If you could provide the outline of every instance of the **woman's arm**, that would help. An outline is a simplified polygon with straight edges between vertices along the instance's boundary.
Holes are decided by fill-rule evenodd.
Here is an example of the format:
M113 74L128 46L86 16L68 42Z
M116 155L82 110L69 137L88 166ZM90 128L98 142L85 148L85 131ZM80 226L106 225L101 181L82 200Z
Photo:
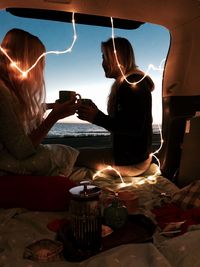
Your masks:
M151 108L149 105L149 98L151 98L150 92L147 91L134 89L129 86L121 87L118 95L118 99L115 108L114 116L112 117L103 113L100 110L95 117L93 122L98 125L103 127L112 132L120 134L124 134L134 136L140 135L146 121L146 116L149 111L151 114Z
M28 137L25 132L19 119L13 107L13 100L7 88L1 87L0 90L0 142L7 151L14 157L19 160L24 159L30 156L36 152L36 148L41 142L47 134L51 128L58 120L63 118L74 114L77 108L77 104L74 104L74 101L69 101L61 104L57 103L53 104L52 110L47 117L41 124L37 129L33 130Z
M34 147L37 147L47 135L49 131L56 122L61 119L69 116L74 114L76 111L78 107L78 104L75 103L74 100L70 100L63 103L57 103L57 102L51 105L52 110L39 126L35 129L29 134L29 138L30 138Z
M151 93L147 90L137 90L130 88L130 86L125 84L125 86L121 87L119 93L117 102L116 107L115 115L112 117L105 114L97 108L94 104L91 106L84 106L79 109L79 118L85 120L102 127L111 132L122 134L138 136L141 132L146 122L146 116L149 111L151 113L150 99L151 101Z

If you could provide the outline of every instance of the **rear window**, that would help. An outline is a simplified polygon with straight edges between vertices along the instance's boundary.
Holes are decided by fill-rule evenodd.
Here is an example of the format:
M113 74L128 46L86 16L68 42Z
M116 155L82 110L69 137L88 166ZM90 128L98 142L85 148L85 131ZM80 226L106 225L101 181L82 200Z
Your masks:
M80 94L84 98L91 98L99 108L106 113L107 99L113 80L105 77L102 67L101 42L106 40L111 37L112 31L111 27L90 26L86 25L76 24L77 39L70 53L59 55L55 55L51 54L46 56L46 67L45 74L47 94L47 102L53 102L58 98L59 90L73 90ZM115 36L125 37L130 41L134 49L137 64L145 73L148 69L150 63L152 67L148 72L155 84L155 89L153 93L153 124L160 124L162 117L162 105L161 101L162 85L162 78L163 72L161 68L164 64L169 47L170 38L168 30L160 26L152 24L146 23L134 30L126 30L114 29ZM1 40L9 29L16 28L20 28L28 31L38 36L42 41L46 47L47 51L56 50L63 51L70 47L73 40L73 28L71 23L16 17L5 11L0 11L1 30L0 35ZM72 116L59 122L81 123L81 121L74 116Z

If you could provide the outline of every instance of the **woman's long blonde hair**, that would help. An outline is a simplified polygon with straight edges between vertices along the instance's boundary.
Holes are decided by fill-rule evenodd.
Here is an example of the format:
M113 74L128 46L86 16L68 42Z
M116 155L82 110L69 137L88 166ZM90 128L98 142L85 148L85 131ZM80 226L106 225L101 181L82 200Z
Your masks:
M131 72L132 72L137 69L137 65L136 65L134 52L132 46L129 41L125 38L119 37L115 37L114 40L115 46L117 53L117 57L123 71L124 75L126 75ZM110 73L113 73L118 68L114 52L113 42L112 38L109 38L106 42L102 42L101 46L105 61L107 62L107 66ZM117 88L119 87L122 81L122 76L119 70L119 76L116 80L112 86L111 91L108 98L108 103L107 108L108 114L112 115L114 111L114 107L115 105Z
M45 110L45 104L44 106L46 95L44 77L44 58L42 58L32 70L28 73L26 78L23 78L20 72L16 68L12 67L9 59L0 51L0 79L6 86L10 91L14 99L13 100L17 102L16 107L14 104L14 108L16 108L16 114L18 115L24 129L26 133L29 133L36 127L41 123ZM1 46L6 52L9 56L22 70L26 70L33 65L40 55L45 52L45 47L39 38L23 30L19 29L11 29L5 36L2 42Z

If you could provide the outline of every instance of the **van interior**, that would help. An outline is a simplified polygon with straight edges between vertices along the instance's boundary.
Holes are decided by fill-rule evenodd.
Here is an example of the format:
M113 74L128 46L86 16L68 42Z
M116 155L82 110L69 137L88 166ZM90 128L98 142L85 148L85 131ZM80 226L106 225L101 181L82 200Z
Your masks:
M200 55L199 51L200 39L200 0L167 0L163 1L157 0L148 1L144 0L137 1L133 0L47 0L2 0L0 4L1 11L14 17L37 21L49 21L56 24L62 23L72 27L72 18L74 13L76 27L90 27L96 31L106 29L107 38L111 32L111 18L113 19L115 31L124 32L129 36L149 24L156 27L160 27L164 32L166 38L163 42L165 58L160 79L160 93L157 97L160 106L154 111L160 115L158 123L160 127L158 146L159 150L156 156L156 165L159 161L160 176L167 180L161 182L160 203L168 201L168 193L173 191L177 198L176 192L185 192L184 198L189 197L192 190L197 189L200 176L199 154L200 148L199 134L200 130ZM155 266L187 267L190 261L196 266L200 266L200 262L195 251L197 245L196 241L200 231L196 227L196 238L190 231L187 239L184 235L186 231L181 226L187 219L182 217L176 229L162 230L170 233L159 236L166 238L163 242L155 237L151 240L134 242L123 247L115 245L111 252L103 252L82 262L83 266L99 266L103 264L107 266L124 266L126 261L128 266ZM29 259L24 260L16 258L17 253L8 261L10 265L20 267L29 262ZM16 217L8 214L6 209L1 217L5 224L6 219L12 224ZM42 221L55 221L55 214L51 212L46 215L41 212ZM50 139L46 138L45 143L53 142L65 143L64 139ZM160 256L160 262L156 260L150 263L150 259L153 254L154 249L156 257ZM199 208L199 194L197 200L193 201L193 207ZM64 261L65 266L79 266L78 263L71 263ZM175 242L173 237L177 237L175 230L182 234ZM26 213L20 212L21 218L26 220ZM64 266L62 262L55 262L55 266ZM37 220L35 213L31 213L32 219ZM160 249L153 243L159 241ZM151 38L151 32L148 32L149 43ZM87 33L83 31L84 36L87 40ZM14 216L18 211L12 209ZM162 192L164 186L168 192ZM12 265L16 259L18 265ZM25 227L20 225L20 232ZM191 249L186 246L191 242ZM2 251L8 253L4 246ZM159 192L159 184L155 192ZM50 233L47 238L54 236ZM110 82L105 85L109 88ZM142 190L138 195L142 196ZM42 232L41 237L46 236ZM196 224L200 223L200 215L199 220ZM37 266L42 266L39 262ZM158 49L162 50L161 45ZM89 61L93 62L92 57ZM6 267L6 258L4 263ZM54 94L54 98L58 97Z

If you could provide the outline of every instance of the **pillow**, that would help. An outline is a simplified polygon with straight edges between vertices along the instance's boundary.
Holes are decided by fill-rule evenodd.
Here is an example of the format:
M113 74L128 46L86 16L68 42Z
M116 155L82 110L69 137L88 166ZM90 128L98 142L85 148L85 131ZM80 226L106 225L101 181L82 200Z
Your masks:
M182 208L185 209L195 208L199 208L200 206L200 180L197 180L186 186L177 192L172 196L172 202L178 205Z
M0 176L0 208L11 208L18 207L27 209L31 210L44 211L62 211L67 210L69 205L70 197L69 189L75 186L75 183L68 178L64 176L46 176L10 175Z

